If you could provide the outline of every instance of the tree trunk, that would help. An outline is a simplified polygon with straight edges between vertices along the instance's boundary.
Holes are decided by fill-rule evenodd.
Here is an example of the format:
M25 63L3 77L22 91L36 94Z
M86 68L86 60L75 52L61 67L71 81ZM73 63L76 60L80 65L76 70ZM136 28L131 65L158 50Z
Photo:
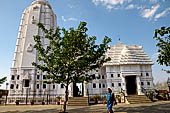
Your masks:
M68 84L66 85L65 96L63 109L63 113L66 113L66 109L68 98Z

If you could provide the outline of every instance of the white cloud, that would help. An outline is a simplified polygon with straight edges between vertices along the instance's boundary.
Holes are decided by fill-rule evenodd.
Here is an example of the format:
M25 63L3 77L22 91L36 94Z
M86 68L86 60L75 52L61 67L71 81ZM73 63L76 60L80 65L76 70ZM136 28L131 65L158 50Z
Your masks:
M133 4L131 4L127 6L126 9L131 9L135 8L135 5Z
M168 8L166 9L160 13L155 15L154 19L155 21L161 17L162 17L168 14L170 10L170 8Z
M152 18L155 14L156 12L160 7L160 5L158 4L156 5L151 7L151 9L144 9L141 14L141 15L143 18L152 19Z
M114 8L112 5L107 5L107 9L111 9Z
M151 3L157 3L159 1L157 0L150 0Z
M92 2L96 5L100 4L99 3L99 0L92 0Z
M75 18L70 17L72 18L67 18L67 19L63 16L62 15L62 19L64 22L71 21L79 21L77 20L79 19Z
M160 1L156 0L138 0L138 2L137 2L134 0L91 0L93 4L97 5L95 6L101 5L105 7L108 11L117 10L129 10L134 9L139 12L139 15L143 18L151 20L155 20L155 21L161 17L165 16L170 13L170 8L168 8L163 11L159 13L158 11L164 7L160 5L162 4L160 3L159 5L158 2ZM163 1L165 0L161 0Z
M137 6L136 9L141 10L145 9L147 7L145 6L139 5L141 6Z
M96 5L100 4L100 3L107 6L107 8L111 6L114 7L112 6L116 5L122 5L127 2L128 2L128 3L132 1L133 0L92 0L92 2ZM110 6L108 6L109 4Z

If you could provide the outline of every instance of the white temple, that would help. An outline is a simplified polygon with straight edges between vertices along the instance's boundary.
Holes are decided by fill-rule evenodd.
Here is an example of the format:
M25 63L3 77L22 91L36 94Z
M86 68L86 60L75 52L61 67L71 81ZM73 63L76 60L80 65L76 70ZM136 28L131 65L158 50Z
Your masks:
M110 46L110 49L107 51L106 56L111 58L111 61L105 63L103 67L101 67L100 72L95 76L99 76L100 79L94 80L93 81L93 82L88 84L88 86L89 92L94 94L107 92L106 91L108 87L110 88L116 93L123 91L124 91L125 95L137 94L138 95L144 95L142 92L142 88L147 89L145 90L150 90L154 89L153 83L152 68L153 63L147 55L142 49L142 46L132 45L124 45L119 41L117 45Z
M25 9L24 13L22 15L18 36L17 41L16 47L14 55L14 61L11 69L11 73L10 88L8 98L8 104L15 104L16 100L19 100L21 104L29 103L33 100L37 104L43 101L48 102L55 103L57 96L63 96L65 91L63 84L43 84L44 76L42 72L38 70L33 66L32 67L32 62L36 62L39 63L37 59L37 52L33 47L34 43L33 35L38 35L42 36L44 35L40 29L35 25L39 22L45 25L46 29L55 28L56 26L56 17L49 3L45 0L35 0L32 5ZM153 63L144 51L143 51L141 46L131 45L124 45L119 41L118 45L110 46L109 50L107 51L106 55L112 60L104 64L98 72L95 72L96 77L98 78L89 83L83 83L71 84L69 87L69 97L82 96L87 96L87 92L90 94L101 94L101 95L106 93L108 87L112 89L116 94L122 90L124 91L126 95L134 94L139 95L143 95L141 88L150 89L154 89L153 85L152 68ZM43 45L46 46L50 41L43 39Z
M42 31L38 28L36 24L40 22L48 29L52 28L56 28L56 16L53 11L49 3L45 0L36 0L27 8L26 8L22 15L19 30L14 57L13 66L12 64L11 73L10 89L9 91L8 102L11 103L15 103L16 98L20 100L28 94L34 96L37 94L41 95L46 93L50 86L42 84L43 77L41 72L37 71L35 67L33 65L32 67L32 62L36 62L38 63L37 57L37 53L33 46L35 42L33 37L34 35L38 35L43 36L43 35ZM42 41L44 46L48 45L48 40L43 39L45 40ZM55 89L51 91L51 93L56 92L56 87Z

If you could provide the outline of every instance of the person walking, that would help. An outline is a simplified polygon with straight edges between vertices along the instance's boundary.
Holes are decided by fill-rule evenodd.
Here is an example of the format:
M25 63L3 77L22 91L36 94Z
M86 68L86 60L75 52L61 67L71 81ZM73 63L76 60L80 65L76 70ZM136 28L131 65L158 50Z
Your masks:
M114 102L115 97L114 99L113 95L114 97L114 92L112 95L112 91L109 87L107 90L107 92L108 92L105 99L104 104L107 103L107 113L113 113L112 107Z

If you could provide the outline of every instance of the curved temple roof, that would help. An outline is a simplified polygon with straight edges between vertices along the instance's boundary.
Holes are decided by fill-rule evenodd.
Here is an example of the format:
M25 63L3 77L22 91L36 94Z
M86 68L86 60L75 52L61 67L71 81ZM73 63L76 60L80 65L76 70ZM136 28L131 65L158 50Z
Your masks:
M47 0L36 0L32 2L32 6L33 5L37 4L48 5L51 10L52 8L48 2Z
M121 45L123 44L119 41L118 45L114 45L109 47L111 48L107 51L106 56L106 57L110 57L111 59L112 60L104 64L105 65L117 65L132 64L130 65L137 64L150 64L150 65L154 64L146 53L142 50L142 46L132 45Z

